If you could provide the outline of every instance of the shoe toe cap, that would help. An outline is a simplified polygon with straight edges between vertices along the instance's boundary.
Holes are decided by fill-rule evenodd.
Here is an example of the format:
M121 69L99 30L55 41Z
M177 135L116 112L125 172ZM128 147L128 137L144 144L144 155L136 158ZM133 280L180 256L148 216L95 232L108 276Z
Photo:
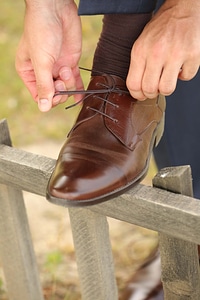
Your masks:
M88 160L78 159L77 158L70 161L64 162L57 165L53 174L49 182L48 189L48 194L52 197L68 200L88 200L93 198L97 198L101 193L107 194L122 185L126 185L127 181L122 171L115 166L107 162L100 164L96 162L88 162Z

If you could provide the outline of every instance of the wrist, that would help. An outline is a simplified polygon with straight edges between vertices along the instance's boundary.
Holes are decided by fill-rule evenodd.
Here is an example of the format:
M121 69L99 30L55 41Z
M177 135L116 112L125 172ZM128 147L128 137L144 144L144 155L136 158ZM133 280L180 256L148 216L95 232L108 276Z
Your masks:
M184 0L165 0L164 4L162 5L164 6L166 5L168 7L172 7L177 6L184 9L191 8L189 9L194 9L194 10L199 8L200 6L200 1L198 0L190 0L192 1Z
M170 17L168 18L181 19L185 19L187 18L196 16L199 20L200 12L200 1L198 0L190 0L192 1L184 0L165 0L165 1L158 11L158 14L160 14L164 13L168 15Z
M66 5L68 5L74 3L74 0L41 0L25 0L25 2L26 8L35 9L50 8L54 7L61 4Z

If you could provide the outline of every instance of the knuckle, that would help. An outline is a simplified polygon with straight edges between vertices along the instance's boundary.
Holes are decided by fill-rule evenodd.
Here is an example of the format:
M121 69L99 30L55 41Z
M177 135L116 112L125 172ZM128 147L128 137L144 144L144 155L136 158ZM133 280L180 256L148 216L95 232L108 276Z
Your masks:
M150 82L143 84L143 89L142 89L144 94L150 96L154 96L156 95L158 90L157 86L156 86L152 83L148 83Z
M145 100L146 98L146 97L141 90L137 91L129 90L130 93L133 98L139 100Z
M126 83L126 85L129 91L133 92L137 92L141 91L141 84L138 83L131 80L132 79L127 78Z
M144 87L143 89L143 93L149 95L155 95L157 93L157 89L156 88L152 86L147 86L149 87Z
M174 92L175 88L175 86L171 84L163 84L165 85L160 85L159 87L159 91L161 94L166 96L172 94Z
M132 50L132 54L139 55L137 54L141 54L142 46L142 45L139 40L136 40L134 44L133 45Z

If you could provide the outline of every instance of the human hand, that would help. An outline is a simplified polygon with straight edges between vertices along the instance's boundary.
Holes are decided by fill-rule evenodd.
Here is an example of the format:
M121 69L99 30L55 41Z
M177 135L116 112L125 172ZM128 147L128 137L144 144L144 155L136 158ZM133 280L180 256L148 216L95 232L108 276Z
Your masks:
M54 106L65 101L68 96L58 96L54 97L55 92L59 90L66 90L83 89L83 85L78 66L81 53L82 40L81 33L81 24L79 16L77 14L77 8L73 0L48 0L44 1L32 0L27 0L23 34L17 50L16 59L16 70L30 92L33 98L38 104L40 111L48 111ZM75 100L79 101L82 95L75 95Z
M154 98L160 93L164 95L170 95L176 88L177 79L186 80L192 79L196 74L199 68L200 62L200 4L199 0L166 0L160 9L146 26L138 39L133 46L131 55L131 59L129 71L127 78L127 86L132 96L139 100L143 100L147 98Z

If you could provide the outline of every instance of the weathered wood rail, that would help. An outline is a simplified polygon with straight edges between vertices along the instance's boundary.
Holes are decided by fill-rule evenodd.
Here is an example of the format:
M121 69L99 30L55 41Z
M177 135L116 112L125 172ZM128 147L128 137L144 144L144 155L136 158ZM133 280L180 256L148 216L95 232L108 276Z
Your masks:
M192 183L190 169L187 165L183 167L171 168L162 170L153 180L154 187L149 187L139 184L128 192L110 201L86 208L70 208L69 211L75 247L83 300L118 300L118 295L114 272L113 262L107 220L107 216L154 230L159 232L159 244L161 256L162 272L162 279L164 288L165 300L200 300L200 282L199 261L197 249L197 244L200 244L200 202L192 197ZM54 159L29 153L12 147L7 123L4 119L0 124L0 243L0 256L7 284L9 300L43 300L42 290L40 285L36 261L31 240L26 212L22 194L22 190L45 196L47 183L55 163Z

